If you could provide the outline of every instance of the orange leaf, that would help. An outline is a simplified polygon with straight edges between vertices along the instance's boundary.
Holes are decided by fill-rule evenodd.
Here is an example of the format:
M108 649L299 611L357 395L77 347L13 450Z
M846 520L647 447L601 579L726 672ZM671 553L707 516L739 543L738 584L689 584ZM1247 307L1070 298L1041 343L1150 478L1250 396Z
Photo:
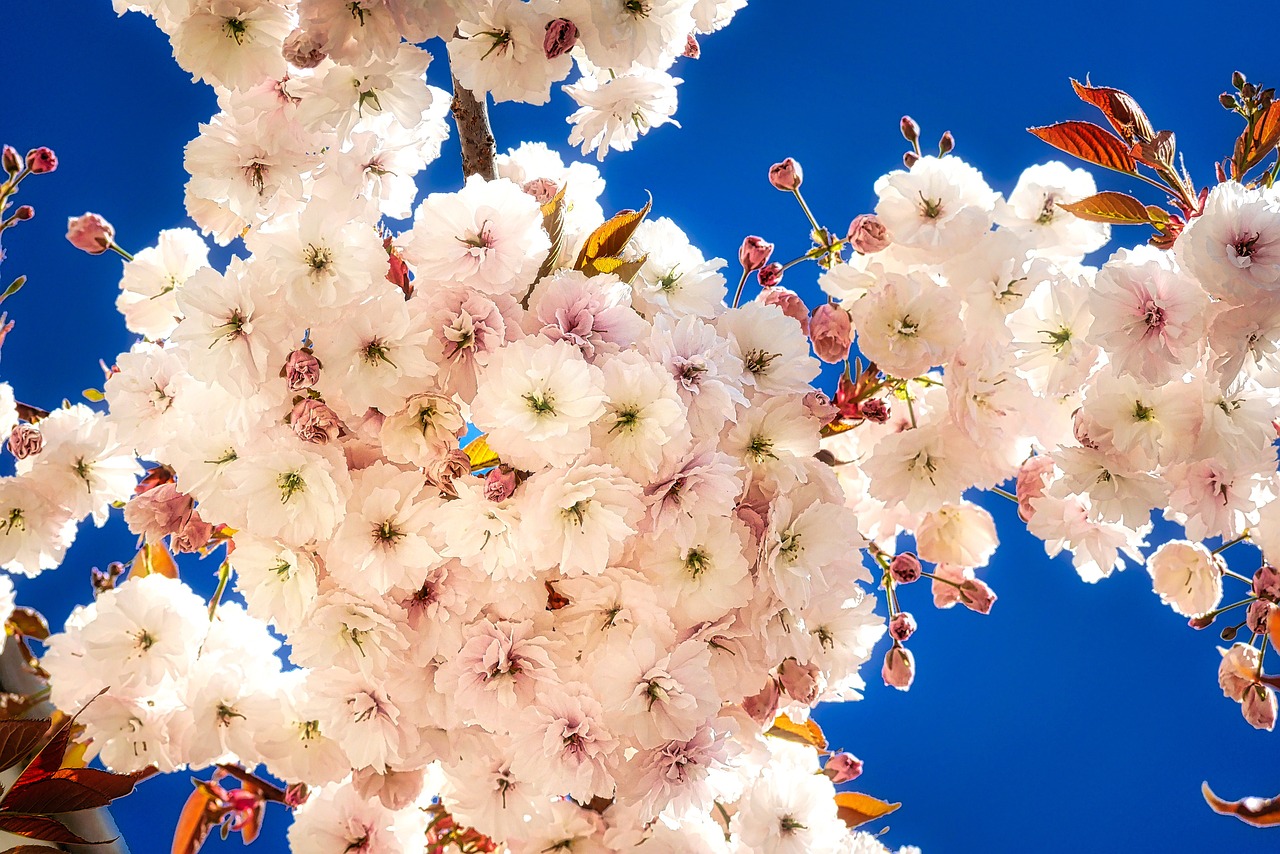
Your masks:
M1237 141L1235 163L1237 181L1250 169L1262 162L1280 143L1280 101L1273 101L1262 115L1255 121L1251 134L1247 128ZM1243 151L1247 140L1248 152Z
M1142 224L1151 222L1151 215L1141 202L1127 194L1111 191L1105 191L1072 203L1060 203L1059 207L1080 218L1088 221L1118 224Z
M222 807L221 799L208 785L198 780L194 780L196 788L188 798L181 812L176 826L171 850L171 854L195 854L203 844L213 827L220 821L224 811Z
M826 748L827 742L821 729L812 718L803 724L794 722L785 714L781 714L775 720L772 726L765 734L777 738L797 743L806 744L821 750Z
M1030 132L1054 147L1088 162L1131 175L1136 173L1136 161L1123 141L1100 126L1084 121L1065 121L1050 126L1028 128Z
M1127 141L1151 139L1154 134L1153 128L1145 113L1133 98L1122 90L1106 87L1095 87L1072 79L1071 83L1078 97L1101 110L1113 128Z
M896 811L901 805L900 803L888 803L865 794L853 792L842 792L835 795L838 816L851 829Z
M487 443L487 434L482 434L468 443L463 450L467 455L470 461L472 473L490 468L500 463L500 459Z
M1247 797L1239 801L1226 801L1217 796L1210 788L1207 782L1202 782L1202 794L1207 803L1216 813L1224 815L1233 815L1248 824L1259 827L1280 825L1280 796L1268 800L1257 797Z
M155 574L174 579L178 579L178 569L172 555L162 543L146 543L134 558L130 571L131 578Z
M651 197L641 211L623 210L593 231L584 244L574 266L575 270L586 271L590 276L595 272L594 263L597 259L619 256L653 206Z
M1280 651L1280 609L1272 607L1270 610L1267 621L1267 634L1273 647Z

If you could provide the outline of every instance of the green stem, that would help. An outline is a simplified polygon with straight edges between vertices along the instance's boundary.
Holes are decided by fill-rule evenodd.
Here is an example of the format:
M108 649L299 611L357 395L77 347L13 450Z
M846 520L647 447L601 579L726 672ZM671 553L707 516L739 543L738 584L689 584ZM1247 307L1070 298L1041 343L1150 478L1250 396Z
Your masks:
M217 608L223 595L229 579L230 573L230 567L229 560L224 560L219 568L218 575L218 584L210 601L208 612L210 622L215 618Z
M113 242L108 247L122 257L127 261L134 261L134 256Z
M1018 499L1015 494L1009 492L998 486L992 486L990 491L1015 503L1018 503Z
M821 228L811 212L798 187L792 191L802 209L812 228L816 232L821 231Z
M732 308L737 308L739 305L749 273L746 269L744 269L739 283L737 287L732 305Z
M1247 539L1248 534L1247 532L1232 540L1224 543L1218 547L1212 550L1211 554L1216 555Z

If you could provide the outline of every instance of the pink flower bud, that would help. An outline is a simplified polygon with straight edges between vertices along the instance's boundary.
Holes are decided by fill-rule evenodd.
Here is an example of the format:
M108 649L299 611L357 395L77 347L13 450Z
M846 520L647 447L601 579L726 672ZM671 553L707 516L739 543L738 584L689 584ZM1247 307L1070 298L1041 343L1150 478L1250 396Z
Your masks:
M92 213L86 213L78 217L69 218L68 223L67 238L75 247L93 255L105 253L113 244L114 232L112 225L99 215Z
M555 59L571 51L577 43L579 32L577 26L570 20L563 18L558 18L548 22L545 29L544 42L544 53L548 60Z
M134 497L124 506L124 518L131 532L144 538L149 543L157 542L179 530L193 511L193 502L190 497L179 492L173 483L169 481Z
M17 150L10 145L4 145L2 157L3 169L10 176L15 175L21 171L23 164Z
M852 781L861 775L863 768L863 762L852 754L842 751L829 755L822 772L836 785Z
M1054 463L1051 457L1043 455L1028 458L1023 462L1016 477L1015 490L1020 518L1025 522L1030 521L1035 512L1031 502L1041 497L1051 478L1054 470Z
M994 603L998 597L988 584L978 579L966 579L959 588L961 596L960 601L967 608L981 614L989 614Z
M803 400L807 413L822 425L828 424L839 416L839 410L823 392L814 390L807 393Z
M305 398L297 402L289 416L289 423L296 435L304 441L322 445L336 441L346 430L337 414L322 401L309 398Z
M1269 564L1263 564L1254 574L1252 582L1252 588L1254 595L1275 602L1280 602L1280 571Z
M773 244L767 242L757 236L749 236L744 239L739 251L739 260L745 271L750 272L761 269L769 260L774 248Z
M691 33L687 36L685 48L682 55L687 58L696 60L700 58L701 50L698 42L694 33Z
M782 280L785 272L783 267L780 263L772 262L761 268L757 273L759 283L762 288L770 288L779 284Z
M805 705L811 705L816 702L821 689L820 685L821 669L812 663L802 665L794 658L788 658L778 667L778 674L783 690L792 698Z
M895 641L905 642L913 635L917 628L917 622L909 612L902 611L894 615L889 625L889 634Z
M796 293L788 289L780 287L772 287L761 292L758 299L766 304L777 306L785 314L798 322L806 335L809 331L809 312L807 307Z
M1276 606L1265 600L1257 600L1250 604L1246 613L1246 626L1253 632L1260 635L1267 635L1268 620L1272 611Z
M546 178L536 178L522 185L523 191L533 197L541 205L551 201L559 193L560 187L556 182Z
M58 163L57 158L53 151L45 146L28 151L25 160L27 168L34 174L48 173L56 170Z
M1277 715L1277 698L1275 693L1271 688L1258 683L1253 683L1246 689L1242 702L1242 713L1246 721L1255 728L1270 731L1274 728Z
M741 706L751 719L763 727L772 723L775 719L781 696L780 685L777 679L770 678L760 692L744 699Z
M454 480L470 475L471 469L470 459L464 451L458 448L453 448L447 455L431 460L425 469L426 480L443 494L451 498L457 498L457 491L453 484Z
M900 121L900 129L903 136L908 142L914 143L919 140L920 130L919 125L909 116L904 115Z
M292 783L287 786L284 795L284 804L290 808L296 808L306 803L310 796L310 788L304 783Z
M213 526L203 520L199 513L198 509L193 509L178 529L172 534L170 541L175 551L179 553L196 553L207 546L213 534Z
M14 219L21 221L29 220L33 218L35 213L34 208L30 205L25 205L25 204L18 207L13 214Z
M779 191L793 192L799 189L803 180L803 172L799 163L792 158L788 157L781 162L771 166L769 170L769 182Z
M390 811L405 809L416 800L421 793L425 780L425 775L421 770L405 771L395 771L388 769L381 774L367 767L354 773L352 783L359 796L367 801L377 799Z
M851 223L847 235L847 239L860 254L874 254L887 248L891 244L886 227L874 214L863 214L854 218Z
M904 691L909 689L914 680L915 670L913 654L906 648L896 641L886 654L882 668L882 679L886 685Z
M1193 617L1188 622L1189 627L1198 630L1202 630L1213 624L1215 618L1211 616L1203 616L1201 617Z
M949 130L944 132L939 143L939 156L945 156L955 149L955 138Z
M12 428L8 441L8 449L15 458L21 460L39 453L43 448L44 442L42 433L37 426L31 424L19 423Z
M291 352L287 358L280 375L286 379L289 390L296 392L314 387L318 382L322 363L308 349L300 349Z
M282 54L289 64L298 69L308 69L316 67L325 59L326 55L321 48L321 40L309 33L300 29L295 29L284 41L282 47Z
M880 398L872 398L862 402L859 407L861 416L867 420L875 423L882 424L886 423L889 419L891 414L891 409L888 403L884 400Z
M922 566L916 555L911 552L904 552L896 555L890 563L889 571L898 584L908 584L916 581L922 576Z
M492 501L499 502L507 499L514 493L516 486L516 471L504 463L489 470L485 477L484 493L486 498Z
M834 365L843 361L848 355L852 342L853 333L850 314L844 309L827 302L815 308L809 323L810 335L815 355L824 362Z
M903 154L902 160L904 165L907 169L911 169L920 159L919 155L918 155L913 152L909 151Z

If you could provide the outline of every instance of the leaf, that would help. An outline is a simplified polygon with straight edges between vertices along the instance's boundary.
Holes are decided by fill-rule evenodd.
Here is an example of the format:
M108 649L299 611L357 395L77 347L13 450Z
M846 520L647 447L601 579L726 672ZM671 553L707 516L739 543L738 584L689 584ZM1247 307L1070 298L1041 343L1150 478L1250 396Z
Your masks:
M90 841L77 835L60 822L47 816L12 813L0 813L0 830L43 841L87 845L106 844L115 840Z
M1153 128L1144 111L1132 97L1122 90L1106 87L1096 87L1071 79L1074 91L1080 99L1096 107L1102 112L1116 132L1127 141L1150 139L1154 134Z
M539 270L535 283L551 273L563 249L564 233L565 195L567 188L567 181L555 196L541 206L541 210L543 218L543 228L550 240L550 248L547 256Z
M1202 784L1202 795L1210 807L1218 814L1235 816L1245 823L1259 827L1280 825L1280 796L1268 799L1256 797L1247 797L1238 801L1227 801L1217 796L1205 780Z
M101 402L105 399L105 395L100 391L94 388L87 388L82 391L82 396L92 402Z
M1144 205L1136 199L1126 194L1112 191L1104 191L1076 202L1068 203L1060 203L1059 207L1082 219L1089 221L1116 224L1143 224L1151 222L1151 216Z
M138 779L137 775L119 774L103 770L82 767L60 769L52 775L26 783L16 782L4 799L3 809L39 814L60 813L106 806L116 799L132 793Z
M26 276L22 275L13 281L3 293L0 293L0 304L9 297L17 293L26 283Z
M1028 128L1029 132L1054 147L1088 162L1131 175L1136 174L1136 162L1124 142L1098 125L1081 121L1065 121L1050 126Z
M11 790L32 783L37 780L52 777L61 768L76 718L92 702L108 690L104 688L91 697L76 715L60 721L56 720L49 725L56 727L54 733L30 761L16 780L12 783Z
M622 282L630 284L643 266L647 259L647 254L636 259L624 260L619 257L610 257L598 259L592 263L592 268L598 273L611 273L617 276Z
M138 578L153 574L157 574L169 578L178 579L179 573L176 563L172 555L162 543L146 543L139 551L131 564L130 573L130 578Z
M6 627L10 627L26 637L42 641L47 640L50 635L49 626L43 615L29 607L15 607Z
M1250 169L1262 162L1276 147L1280 140L1280 101L1273 101L1262 115L1255 120L1251 134L1248 128L1242 133L1236 144L1234 161L1237 181ZM1248 154L1243 150L1248 142Z
M1150 141L1139 141L1134 143L1130 150L1131 155L1137 160L1157 170L1173 171L1176 154L1176 138L1172 131L1162 130L1155 135Z
M463 449L471 463L471 469L473 473L499 464L500 460L496 452L491 449L487 442L487 434L483 434L473 440Z
M620 212L599 227L588 237L573 268L590 274L589 270L595 260L606 257L619 256L652 207L652 197L640 211L625 210Z
M22 845L6 849L2 854L65 854L63 849L40 845Z
M780 714L775 720L772 727L766 731L766 735L797 743L809 745L821 750L826 748L827 742L821 729L812 718L803 724L794 722L785 714Z
M0 722L0 770L6 769L24 760L46 736L49 730L50 720L13 720Z
M842 792L835 795L838 816L851 829L873 820L889 814L900 808L901 803L888 803L865 794L853 792Z
M1266 627L1267 635L1273 647L1280 651L1280 609L1274 608L1270 608Z
M171 849L172 854L195 854L207 839L212 828L220 822L225 812L222 798L207 784L199 780L193 780L195 788L184 805L177 822Z

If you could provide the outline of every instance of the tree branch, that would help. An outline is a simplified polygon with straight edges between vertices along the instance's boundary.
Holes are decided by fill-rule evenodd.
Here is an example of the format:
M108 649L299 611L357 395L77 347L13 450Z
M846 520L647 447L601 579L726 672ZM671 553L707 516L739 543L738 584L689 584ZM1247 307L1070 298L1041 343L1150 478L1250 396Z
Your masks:
M455 75L453 79L454 96L450 107L458 129L461 146L464 177L479 175L486 180L495 180L497 176L496 167L496 144L487 112L486 97L482 92L479 101L472 92L461 85Z

